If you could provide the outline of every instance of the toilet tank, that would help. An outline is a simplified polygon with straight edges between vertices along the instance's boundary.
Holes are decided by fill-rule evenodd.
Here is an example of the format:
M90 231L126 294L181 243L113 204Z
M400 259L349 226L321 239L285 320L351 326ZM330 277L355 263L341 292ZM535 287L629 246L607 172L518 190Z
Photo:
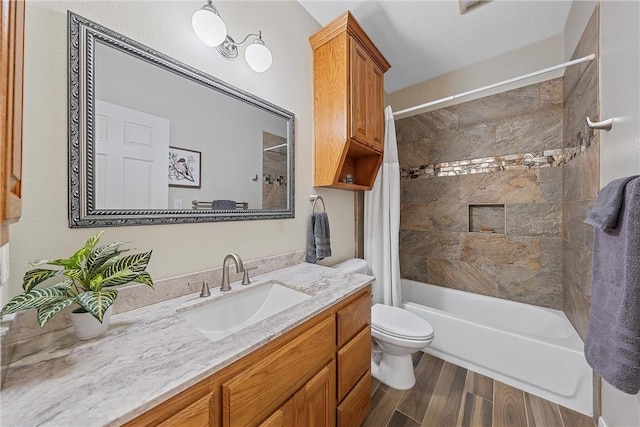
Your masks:
M334 265L333 268L350 273L356 273L367 274L367 263L364 259L356 258L352 258L354 259L349 259Z

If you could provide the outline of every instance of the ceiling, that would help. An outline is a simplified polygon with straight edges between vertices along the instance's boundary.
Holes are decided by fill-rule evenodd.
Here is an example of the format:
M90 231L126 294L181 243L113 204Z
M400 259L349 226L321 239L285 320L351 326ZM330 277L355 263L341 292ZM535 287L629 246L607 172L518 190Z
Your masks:
M334 1L330 0L297 0L323 26L349 9L356 19L392 66L385 76L385 91L390 93L538 41L563 33L572 1L561 0L547 1L513 0L494 0L461 15L458 0L431 0L423 1L381 0Z

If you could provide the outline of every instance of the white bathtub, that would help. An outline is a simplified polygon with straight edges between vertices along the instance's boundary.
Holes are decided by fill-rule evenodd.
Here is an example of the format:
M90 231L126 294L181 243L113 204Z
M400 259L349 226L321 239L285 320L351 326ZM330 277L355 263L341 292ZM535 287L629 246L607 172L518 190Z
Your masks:
M435 339L423 351L448 361L587 415L592 416L592 371L585 360L582 341L563 312L556 310L435 286L402 278L402 292L405 309L427 320L434 327Z

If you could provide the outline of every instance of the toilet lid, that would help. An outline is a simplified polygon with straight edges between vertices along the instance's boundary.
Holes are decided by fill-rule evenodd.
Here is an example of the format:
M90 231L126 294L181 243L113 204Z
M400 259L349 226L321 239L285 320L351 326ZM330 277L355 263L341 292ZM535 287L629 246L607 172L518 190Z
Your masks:
M380 304L375 304L372 309L371 327L381 332L398 337L402 338L418 340L429 339L433 338L434 332L432 326L425 320L413 313L401 308L397 307Z

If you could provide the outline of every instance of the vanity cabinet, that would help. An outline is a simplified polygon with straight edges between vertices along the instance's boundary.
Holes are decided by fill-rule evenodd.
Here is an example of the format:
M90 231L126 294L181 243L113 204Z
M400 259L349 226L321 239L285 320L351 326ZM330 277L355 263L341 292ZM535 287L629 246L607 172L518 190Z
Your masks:
M367 190L372 187L382 160L384 137L384 87L383 78L390 65L367 36L350 12L346 12L310 38L314 59L315 185L344 189ZM345 182L347 174L352 177L353 182Z
M367 288L337 304L285 334L129 422L126 426L159 425L164 427L175 426L252 426L273 427L359 425L368 414L370 398L370 289Z
M0 13L1 34L0 38L2 46L0 57L0 82L2 98L0 109L1 117L0 158L0 246L5 245L9 240L9 224L16 222L21 214L22 121L24 34L24 22L25 2L21 0L2 0L2 7Z

